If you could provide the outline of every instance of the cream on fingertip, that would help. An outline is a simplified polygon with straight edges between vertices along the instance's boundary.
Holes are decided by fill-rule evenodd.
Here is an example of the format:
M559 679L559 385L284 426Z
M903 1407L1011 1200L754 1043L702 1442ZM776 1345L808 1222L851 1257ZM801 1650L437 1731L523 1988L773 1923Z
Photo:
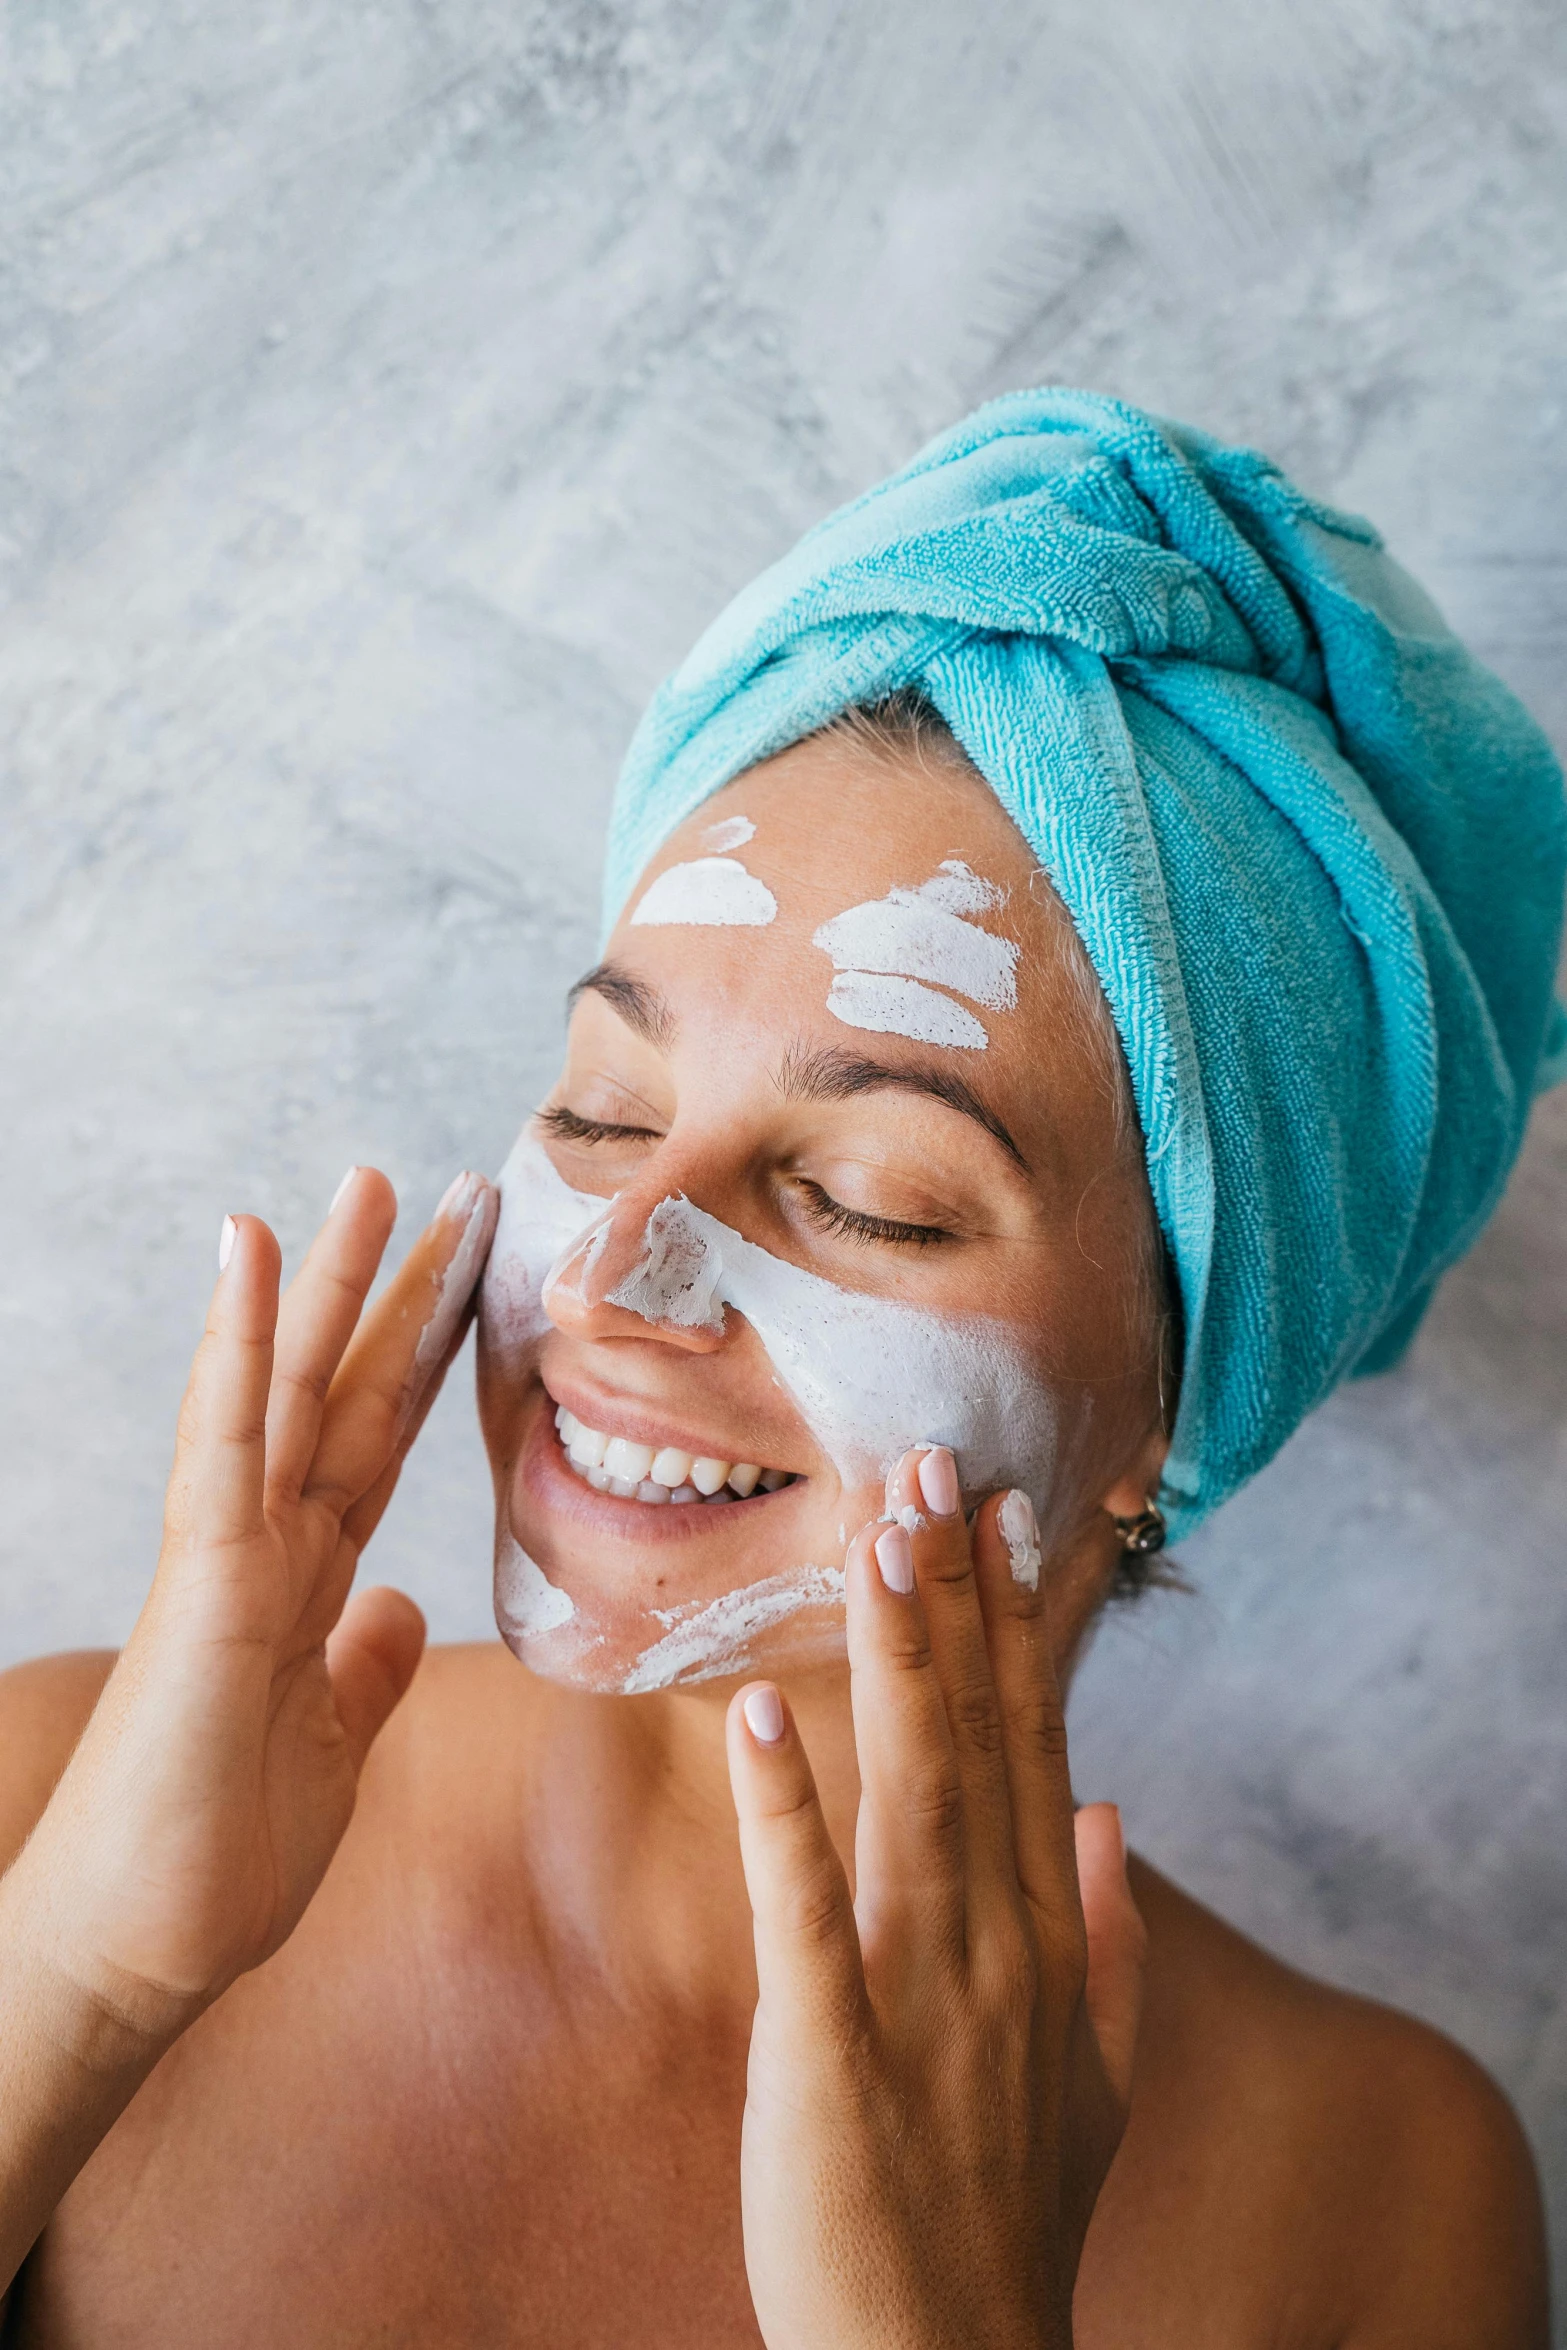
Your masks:
M748 1692L743 1702L743 1711L748 1728L758 1743L773 1747L783 1739L785 1724L782 1703L777 1689L768 1683Z
M1042 1561L1037 1518L1029 1495L1014 1487L1004 1495L998 1511L998 1526L1007 1547L1012 1580L1031 1591L1038 1590Z
M356 1162L345 1173L333 1194L329 1207L329 1216L336 1208L360 1169Z
M432 1221L465 1215L471 1204L472 1195L477 1191L482 1179L465 1170L453 1179L437 1204Z
M958 1515L961 1505L961 1495L954 1456L949 1447L939 1445L930 1447L923 1455L918 1465L918 1482L923 1500L933 1516L939 1519L951 1519Z
M225 1215L221 1229L218 1253L218 1265L220 1274L225 1271L231 1258L237 1234L237 1223L232 1215Z
M909 1533L900 1523L889 1526L876 1540L874 1549L882 1579L887 1588L897 1594L906 1596L913 1591L915 1579L912 1546Z

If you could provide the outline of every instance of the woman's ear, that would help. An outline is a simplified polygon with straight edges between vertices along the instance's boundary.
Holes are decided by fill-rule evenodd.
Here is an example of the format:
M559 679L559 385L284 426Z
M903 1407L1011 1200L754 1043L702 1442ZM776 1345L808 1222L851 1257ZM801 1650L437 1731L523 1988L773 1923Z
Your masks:
M1170 1442L1169 1431L1157 1425L1149 1433L1132 1465L1102 1496L1101 1507L1112 1518L1134 1518L1143 1512L1157 1492Z

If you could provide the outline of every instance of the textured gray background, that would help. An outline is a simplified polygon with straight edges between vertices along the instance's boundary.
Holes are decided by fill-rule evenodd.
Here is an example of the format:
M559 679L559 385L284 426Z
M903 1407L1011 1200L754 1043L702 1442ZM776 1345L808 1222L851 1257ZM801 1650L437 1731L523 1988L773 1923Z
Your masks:
M420 1217L460 1163L493 1166L551 1065L561 987L589 956L599 836L614 766L643 697L724 597L808 523L981 396L1033 380L1078 380L1266 444L1318 492L1364 509L1547 723L1567 737L1567 474L1561 390L1567 283L1567 19L1556 0L876 0L200 0L14 0L0 24L0 577L4 787L0 1429L5 1443L0 1656L123 1635L150 1567L174 1409L226 1206L263 1211L297 1251L351 1158L376 1158ZM1520 2102L1567 2225L1567 1742L1559 1693L1567 1663L1567 1104L1547 1105L1497 1226L1447 1289L1407 1369L1335 1402L1187 1554L1202 1595L1150 1605L1103 1636L1074 1703L1080 1785L1121 1798L1144 1849L1279 1950L1443 2022L1497 2070ZM375 1565L417 1592L441 1635L487 1631L487 1503L465 1376L426 1436Z

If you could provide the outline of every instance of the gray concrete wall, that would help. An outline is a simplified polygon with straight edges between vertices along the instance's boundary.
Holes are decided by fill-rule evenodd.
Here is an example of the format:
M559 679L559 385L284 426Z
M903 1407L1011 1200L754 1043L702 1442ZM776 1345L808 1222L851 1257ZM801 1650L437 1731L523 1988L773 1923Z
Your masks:
M200 0L14 0L0 23L0 671L6 827L0 930L2 1655L123 1635L150 1570L174 1409L226 1206L263 1211L297 1251L350 1159L377 1159L419 1219L459 1163L493 1165L551 1065L561 988L590 952L600 827L617 758L645 694L725 596L808 523L983 395L1032 380L1078 380L1264 443L1318 492L1371 512L1473 640L1567 739L1567 449L1561 384L1567 285L1567 18L1554 0L849 0ZM1155 1602L1104 1633L1073 1706L1082 1790L1118 1795L1145 1850L1273 1946L1443 2022L1499 2072L1520 2102L1567 2225L1567 1726L1567 1105L1547 1105L1496 1227L1446 1289L1407 1369L1335 1402L1187 1554L1199 1597ZM427 1435L374 1563L418 1594L440 1636L487 1631L487 1501L464 1377Z

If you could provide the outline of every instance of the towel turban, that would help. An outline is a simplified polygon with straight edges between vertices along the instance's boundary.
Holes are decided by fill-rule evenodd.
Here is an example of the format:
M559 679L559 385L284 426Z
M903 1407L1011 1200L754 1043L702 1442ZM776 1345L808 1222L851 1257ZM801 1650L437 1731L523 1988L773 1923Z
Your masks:
M1190 1529L1260 1467L1343 1376L1396 1361L1443 1271L1468 1247L1498 1199L1538 1087L1562 1071L1565 1021L1552 999L1567 856L1561 773L1542 734L1508 690L1464 649L1365 522L1308 500L1266 459L1107 398L1061 389L1020 393L985 405L879 486L824 521L728 606L653 700L630 747L615 801L605 881L609 922L660 841L716 788L845 711L914 687L933 703L1039 858L1071 916L1106 994L1129 1065L1155 1208L1178 1281L1185 1336L1179 1408L1160 1498L1176 1534Z

